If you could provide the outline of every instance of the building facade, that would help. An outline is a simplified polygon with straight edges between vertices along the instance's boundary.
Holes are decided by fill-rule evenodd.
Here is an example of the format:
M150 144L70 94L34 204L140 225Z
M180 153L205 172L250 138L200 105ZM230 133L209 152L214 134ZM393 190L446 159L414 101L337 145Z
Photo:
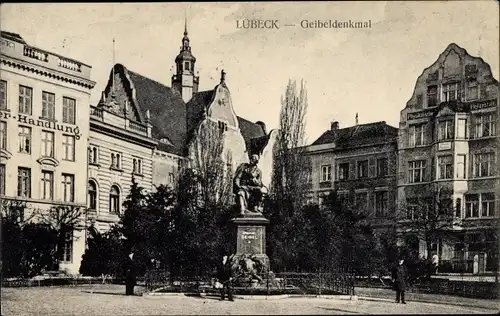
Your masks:
M480 58L470 56L463 48L451 43L432 65L425 69L417 81L412 97L401 112L398 145L398 205L401 212L401 228L403 232L419 214L413 214L417 204L430 194L439 195L441 191L449 194L451 202L448 208L442 211L453 218L451 228L447 228L447 234L432 241L431 247L421 240L418 249L425 258L437 253L441 261L440 265L456 271L457 262L467 262L467 267L461 267L469 272L492 270L498 261L498 239L497 235L499 210L498 137L499 82L493 78L489 65ZM428 253L428 248L432 248L432 253Z
M122 64L114 65L99 104L91 107L90 120L88 183L88 195L89 207L93 212L97 226L102 232L119 221L119 214L123 212L122 204L128 194L133 177L147 193L161 185L175 187L180 173L186 167L196 167L196 148L204 148L206 144L200 143L200 136L208 123L214 124L224 136L222 159L228 159L234 171L236 164L248 161L248 156L253 149L262 154L268 142L257 148L252 145L252 139L261 138L269 139L271 135L265 133L264 123L253 123L236 115L232 103L224 72L222 72L220 84L210 90L202 91L198 89L199 79L196 75L196 58L193 56L186 27L179 53L175 58L176 72L172 77L170 87L128 69Z
M83 63L29 45L19 35L1 31L0 116L0 196L3 202L10 200L22 201L26 207L24 215L37 210L44 216L51 208L59 206L86 209L87 165L87 156L86 151L89 132L88 116L90 104L90 93L95 84L90 78L91 67ZM85 225L76 227L65 238L64 248L61 252L60 268L76 274L85 248Z
M361 124L345 128L339 128L339 122L332 122L330 130L327 131L308 147L307 153L311 160L312 174L310 186L310 199L321 204L324 196L333 191L347 203L363 213L376 234L380 234L390 225L394 224L396 194L397 146L397 128L388 125L384 122Z

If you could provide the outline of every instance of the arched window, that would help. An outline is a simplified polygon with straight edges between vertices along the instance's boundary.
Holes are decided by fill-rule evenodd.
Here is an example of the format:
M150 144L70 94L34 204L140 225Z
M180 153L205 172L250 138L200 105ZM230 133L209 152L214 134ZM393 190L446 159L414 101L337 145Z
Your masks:
M97 208L97 186L95 182L96 181L90 180L88 184L88 205L89 209L94 210L98 209Z
M112 185L110 190L109 205L109 209L110 213L117 214L121 213L120 212L120 192L119 188L115 185Z
M184 66L185 70L190 70L189 62L185 62L185 68Z

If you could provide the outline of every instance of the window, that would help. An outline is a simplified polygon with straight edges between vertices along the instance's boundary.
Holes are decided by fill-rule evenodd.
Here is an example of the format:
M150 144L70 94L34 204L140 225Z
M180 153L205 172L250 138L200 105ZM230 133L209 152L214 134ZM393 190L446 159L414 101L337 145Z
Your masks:
M386 158L379 158L381 159L377 159L377 176L382 177L387 176L388 174L388 159Z
M469 80L467 83L467 100L474 100L478 99L478 85L477 80L473 79L474 80Z
M435 85L431 85L433 86L428 86L427 91L427 106L429 107L436 106L437 104L437 86Z
M5 164L0 164L0 195L5 195L6 175L6 171Z
M91 145L88 149L88 153L89 157L88 158L89 164L98 164L98 147Z
M495 194L493 193L485 193L481 194L481 217L483 217L494 216L495 204Z
M466 171L466 155L457 155L456 159L457 159L456 167L457 169L457 178L460 179L465 179Z
M321 166L321 182L327 182L331 181L331 165L325 165Z
M385 217L386 213L387 213L388 203L388 192L386 191L378 191L380 192L375 192L375 216L380 218L381 217Z
M469 194L464 196L466 200L465 203L466 211L465 216L466 218L475 217L479 217L479 195L477 194Z
M2 80L0 80L0 109L7 109L7 82Z
M41 153L42 157L54 157L54 132L42 131L41 140L42 144L41 145Z
M75 100L67 97L63 97L63 123L74 124L75 124L75 120L76 102Z
M447 120L443 121L438 122L438 140L449 140L453 138L453 132L454 128L453 124L453 120Z
M20 85L19 88L19 107L18 112L22 114L32 115L32 88Z
M424 126L425 125L422 124L418 125L413 125L409 127L409 144L407 144L411 147L417 146L424 145Z
M409 220L414 220L418 218L418 212L417 212L419 208L418 209L419 202L418 204L418 199L414 199L410 198L407 200L406 217Z
M88 197L89 209L94 210L98 209L97 208L97 186L95 182L91 180L88 183L89 188L88 189Z
M40 198L46 200L53 200L53 172L49 171L42 170L41 185L40 190L41 190L40 194Z
M18 126L19 146L19 152L22 153L26 153L30 154L31 152L31 128L23 126Z
M138 174L142 174L142 159L137 158L133 158L133 173Z
M425 178L424 175L426 165L426 161L424 160L419 160L417 161L410 161L409 164L409 183L414 183L423 182Z
M119 189L116 185L112 185L114 186L111 186L110 195L109 201L110 213L116 214L120 214L120 193Z
M0 121L0 149L7 149L7 124L6 122Z
M442 96L443 94L442 100L446 102L449 101L455 101L460 99L460 95L459 88L460 90L459 83L455 83L443 84Z
M111 153L111 165L110 167L114 169L120 169L121 165L121 155L118 153Z
M462 203L462 199L461 198L457 198L456 202L455 211L455 217L460 218L461 218Z
M171 185L174 181L174 175L173 173L169 173L169 175L168 180Z
M357 209L362 212L365 213L368 211L368 192L356 192L355 195L355 204Z
M495 135L495 115L491 114L486 114L488 115L484 115L476 117L475 124L475 136L476 138L493 136Z
M18 190L17 194L19 197L23 197L30 198L31 196L31 169L27 168L19 167L18 170Z
M74 175L68 174L62 174L62 198L64 202L74 202L75 198L74 193Z
M55 96L53 93L45 92L46 91L42 92L42 118L51 119L53 120L55 116Z
M63 135L63 160L74 161L75 159L75 137L70 135Z
M349 179L349 163L341 163L340 165L339 163L339 168L338 179L341 180L345 180Z
M452 158L451 154L446 156L439 156L438 159L438 180L443 179L449 179L453 178L453 165Z
M62 249L59 252L59 260L65 262L71 262L72 260L73 244L73 230L69 227L64 227L63 232L61 237L62 239L60 245Z
M368 160L363 160L365 161L358 161L357 164L358 178L364 178L368 177Z
M457 134L457 138L461 139L465 139L467 135L466 129L467 131L467 120L465 119L458 119Z
M220 134L221 133L223 133L228 130L227 124L226 122L218 121L218 126Z
M185 62L184 66L185 70L189 70L189 62Z
M494 151L489 153L482 153L473 155L473 177L482 177L493 176L494 174L494 163L495 155Z

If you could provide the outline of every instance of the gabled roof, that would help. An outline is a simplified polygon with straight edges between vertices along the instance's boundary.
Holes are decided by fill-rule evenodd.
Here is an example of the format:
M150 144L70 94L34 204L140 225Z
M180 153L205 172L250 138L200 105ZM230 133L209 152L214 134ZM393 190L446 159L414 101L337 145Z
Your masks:
M111 74L104 94L108 95L112 85L113 73L119 74L127 94L134 104L140 121L144 123L146 119L146 113L149 109L152 128L152 136L159 141L159 149L171 153L184 156L189 139L195 128L203 118L203 114L213 99L214 92L217 87L212 90L202 91L193 94L191 100L185 103L180 94L165 85L129 70L121 64L116 64ZM245 141L247 149L250 153L252 147L251 139L267 136L260 125L237 116L242 135ZM262 139L259 143L265 144L267 142Z
M355 148L360 146L364 146L374 144L386 143L395 141L398 135L398 129L389 125L384 121L379 121L381 122L368 123L340 129L334 131L328 130L321 135L312 145L317 145L335 143L335 148L340 149Z
M167 152L182 155L185 144L186 132L186 107L180 95L165 85L129 70L121 64L116 64L114 68L115 73L120 74L127 92L131 97L134 96L133 89L135 89L135 98L134 102L137 101L136 108L140 113L140 118L145 118L149 109L152 127L152 136L156 139L160 140L165 138L169 140L171 145L160 141L159 148ZM110 75L110 81L105 91L106 95L109 91L113 75L113 71Z

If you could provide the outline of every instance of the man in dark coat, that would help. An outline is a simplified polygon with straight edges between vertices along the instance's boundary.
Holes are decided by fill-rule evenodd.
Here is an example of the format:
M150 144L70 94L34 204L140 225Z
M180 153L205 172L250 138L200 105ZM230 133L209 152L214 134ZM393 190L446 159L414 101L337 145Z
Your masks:
M396 293L396 298L395 303L399 303L401 301L402 304L406 304L405 299L405 293L406 285L408 277L408 272L403 259L400 259L397 265L393 268L392 273L392 279Z
M223 286L220 290L221 294L221 300L225 299L226 290L227 292L229 301L233 301L232 288L232 271L231 267L230 262L228 262L226 254L223 258L222 262L219 264L217 273L217 277L219 281Z
M127 258L126 267L126 295L134 295L134 288L136 284L136 266L134 258L133 260L134 254L132 251Z

